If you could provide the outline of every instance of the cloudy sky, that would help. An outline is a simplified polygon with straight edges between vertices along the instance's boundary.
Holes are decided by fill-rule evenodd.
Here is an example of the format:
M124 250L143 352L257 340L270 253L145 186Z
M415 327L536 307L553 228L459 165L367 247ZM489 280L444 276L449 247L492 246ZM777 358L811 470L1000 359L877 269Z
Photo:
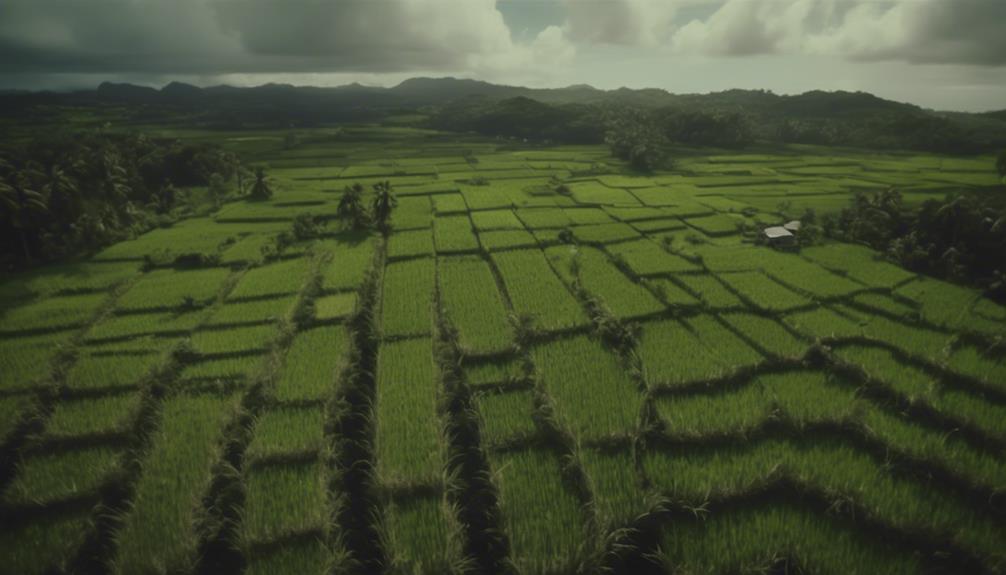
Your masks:
M680 93L745 88L796 94L810 89L870 91L884 97L940 109L977 111L1006 108L1006 0L1 0L0 5L0 88L60 89L93 86L105 79L159 85L177 79L201 85L285 82L303 85L337 85L352 82L389 86L411 76L454 76L541 87L586 83L602 88L657 87Z

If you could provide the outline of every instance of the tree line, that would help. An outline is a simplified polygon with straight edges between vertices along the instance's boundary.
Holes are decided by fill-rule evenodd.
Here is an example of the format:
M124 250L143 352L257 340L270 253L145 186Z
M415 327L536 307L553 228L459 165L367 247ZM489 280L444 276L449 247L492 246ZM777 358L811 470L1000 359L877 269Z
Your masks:
M213 209L249 174L236 156L214 146L190 144L171 139L157 139L141 134L115 134L98 131L52 135L25 142L8 143L0 149L0 264L9 269L89 252L161 225L167 225L200 209ZM195 187L205 187L205 192L197 195L190 190Z
M826 235L839 240L865 244L885 254L887 258L912 271L983 289L987 297L1006 303L1006 203L1005 199L976 194L952 194L940 199L925 200L916 210L906 207L901 194L896 188L880 192L855 194L849 205L838 214L821 217L821 225ZM1006 176L1006 161L1001 172Z

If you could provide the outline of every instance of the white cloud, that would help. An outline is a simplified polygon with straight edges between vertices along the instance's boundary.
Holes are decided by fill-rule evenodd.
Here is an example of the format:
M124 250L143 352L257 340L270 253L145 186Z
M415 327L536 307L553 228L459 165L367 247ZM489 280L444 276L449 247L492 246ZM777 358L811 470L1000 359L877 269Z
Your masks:
M986 65L1006 65L1006 0L565 0L568 10L567 28L571 39L581 43L634 45L643 47L670 46L676 53L724 56L742 56L764 54L833 55L851 59L904 61L914 63L956 63Z
M524 67L561 61L571 50L558 29L547 29L530 43L516 43L493 0L87 0L4 0L0 5L0 72L76 73L219 74L436 71L462 72L472 65L495 68L511 65Z

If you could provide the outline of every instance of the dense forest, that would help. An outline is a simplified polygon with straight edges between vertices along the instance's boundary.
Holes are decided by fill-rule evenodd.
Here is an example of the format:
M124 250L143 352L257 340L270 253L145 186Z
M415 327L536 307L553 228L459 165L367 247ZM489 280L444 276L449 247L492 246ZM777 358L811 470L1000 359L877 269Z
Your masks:
M216 147L186 144L176 140L151 138L141 134L126 135L90 131L48 136L0 147L0 215L3 239L0 260L5 267L29 264L37 260L52 260L93 250L160 225L168 225L180 217L216 207L244 175L238 157ZM205 188L201 194L196 194L196 188Z

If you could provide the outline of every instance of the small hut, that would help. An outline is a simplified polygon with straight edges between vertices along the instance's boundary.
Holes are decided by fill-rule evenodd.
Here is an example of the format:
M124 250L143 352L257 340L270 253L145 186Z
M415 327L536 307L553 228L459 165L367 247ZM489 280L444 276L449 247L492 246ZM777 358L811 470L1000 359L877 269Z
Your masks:
M787 247L791 246L795 244L795 236L790 230L783 226L774 226L763 229L763 234L768 244L772 246Z
M783 227L790 232L795 235L800 231L801 227L801 220L793 220L786 223Z

